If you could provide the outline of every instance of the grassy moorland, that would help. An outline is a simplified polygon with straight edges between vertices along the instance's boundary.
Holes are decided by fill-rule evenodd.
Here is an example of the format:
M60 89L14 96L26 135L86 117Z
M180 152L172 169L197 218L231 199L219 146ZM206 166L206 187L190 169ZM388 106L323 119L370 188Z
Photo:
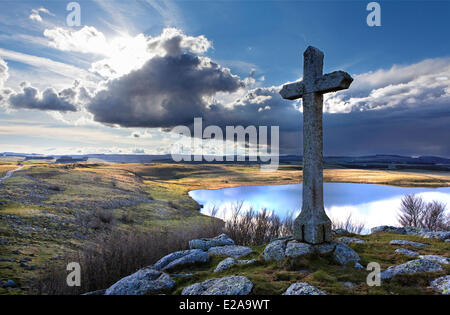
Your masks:
M291 184L301 183L301 166L283 165L275 172L261 172L259 166L233 165L168 164L162 163L138 164L116 164L108 163L68 165L37 163L24 163L24 167L0 185L0 281L12 279L21 285L21 290L0 289L0 294L19 294L27 292L30 280L48 264L61 258L64 253L82 248L98 235L112 229L118 229L143 232L155 229L175 228L199 225L211 219L199 213L199 205L188 196L188 191L195 189L215 189L234 186L251 185ZM351 169L327 168L324 175L326 182L368 183L405 186L442 187L450 185L450 174L439 172L356 170ZM18 168L14 162L3 162L0 166L0 176L10 170Z
M220 261L226 257L215 256L206 264L196 267L190 267L173 271L179 273L195 273L189 278L178 278L176 288L172 294L180 294L183 288L195 283L202 282L208 279L217 278L234 275L241 275L246 277L255 285L252 294L259 295L280 295L294 282L306 282L324 291L328 294L349 295L364 295L368 294L401 295L438 294L429 287L429 283L436 278L450 273L450 265L443 265L443 271L430 273L420 273L412 275L399 275L392 279L382 281L381 286L367 286L366 281L368 270L358 270L351 266L344 267L335 263L330 256L313 255L292 261L288 260L280 262L266 262L259 258L256 263L247 265L236 265L227 270L215 273L214 270ZM431 246L418 251L423 255L437 255L448 256L450 251L450 245L441 240L429 239L425 240L420 237L394 234L390 233L379 233L372 235L358 235L357 238L364 240L364 244L353 244L349 245L358 253L364 266L371 262L378 262L383 270L390 266L404 263L412 259L394 252L397 247L389 244L390 240L401 239L426 243ZM251 259L260 257L265 247L266 246L251 246L255 252L239 259ZM412 250L417 250L417 248L407 247ZM345 285L349 283L353 284L351 286Z

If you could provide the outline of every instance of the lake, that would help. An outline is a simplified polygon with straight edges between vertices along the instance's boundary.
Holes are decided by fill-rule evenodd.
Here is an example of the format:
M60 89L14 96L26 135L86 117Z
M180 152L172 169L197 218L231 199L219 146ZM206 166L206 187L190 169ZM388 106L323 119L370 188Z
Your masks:
M450 187L440 188L409 188L368 184L334 183L324 183L324 202L326 211L331 219L344 220L350 213L353 220L366 223L366 228L383 225L397 225L397 217L401 199L406 194L417 194L427 201L438 200L450 205ZM216 216L225 219L229 217L233 205L240 202L244 202L243 210L245 211L252 207L256 210L267 209L282 217L292 212L296 215L300 212L302 201L302 184L292 185L246 186L213 190L195 190L188 193L191 197L203 206L201 212L209 215L213 206L220 208Z

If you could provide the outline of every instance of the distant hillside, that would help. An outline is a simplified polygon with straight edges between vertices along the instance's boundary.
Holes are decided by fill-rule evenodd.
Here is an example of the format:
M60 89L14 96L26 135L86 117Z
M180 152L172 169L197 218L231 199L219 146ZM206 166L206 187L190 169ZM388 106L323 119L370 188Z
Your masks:
M326 165L338 165L346 167L361 168L389 168L394 169L411 168L435 170L450 170L450 159L441 157L431 156L420 156L416 157L395 155L379 154L378 155L362 156L327 156L323 159ZM25 160L35 160L54 159L59 160L64 159L64 161L71 159L76 162L85 160L92 161L119 163L149 163L154 162L169 163L173 162L172 158L170 154L160 155L119 154L97 154L75 155L57 155L47 156L36 154L32 154L8 152L3 152L0 156L7 157L19 157ZM281 164L297 164L302 162L302 156L294 155L282 155L279 160ZM225 161L223 162L212 162L215 163L234 164L238 163L247 164L254 164L247 157L245 162L238 162L236 157L232 162ZM197 164L207 163L206 162L191 162Z

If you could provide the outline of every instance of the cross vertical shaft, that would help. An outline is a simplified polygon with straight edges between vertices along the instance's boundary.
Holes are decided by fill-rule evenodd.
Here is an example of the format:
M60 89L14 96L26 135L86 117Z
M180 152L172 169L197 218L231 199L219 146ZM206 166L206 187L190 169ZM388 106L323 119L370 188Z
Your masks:
M322 124L323 102L323 94L348 88L353 80L346 72L338 71L323 76L323 62L324 54L316 48L309 46L304 53L303 81L285 85L280 92L283 98L292 100L303 97L303 183L302 210L294 223L294 239L314 244L331 241L331 221L325 213L323 201L323 129Z

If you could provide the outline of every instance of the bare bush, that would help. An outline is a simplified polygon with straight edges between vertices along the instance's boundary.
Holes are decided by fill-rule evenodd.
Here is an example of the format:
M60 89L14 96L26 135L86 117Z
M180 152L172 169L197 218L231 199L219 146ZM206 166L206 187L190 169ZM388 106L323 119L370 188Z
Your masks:
M33 291L38 294L78 294L107 288L122 278L131 274L141 268L152 264L162 257L172 252L188 248L188 242L193 239L205 237L214 237L221 233L223 228L219 220L214 219L214 224L207 223L194 226L184 226L180 228L171 229L167 228L157 229L145 233L134 231L126 231L115 229L107 233L102 233L98 238L88 245L65 256L63 260L47 267L33 285ZM69 262L79 262L81 267L81 287L69 287L66 283L67 272L66 267Z
M293 231L293 219L292 215L288 215L285 219L282 219L278 216L264 209L257 211L250 209L244 213L242 213L243 202L241 202L233 206L231 210L231 218L226 221L225 226L225 233L231 237L237 244L244 245L259 245L267 243L274 238L283 236L292 235Z
M428 203L423 200L420 196L412 195L407 195L402 198L400 209L400 214L398 219L401 226L406 227L416 227L428 229L432 231L449 230L449 214L446 213L446 204L436 200Z
M335 218L332 218L332 229L335 230L339 229L343 229L349 232L350 233L357 234L361 234L365 227L365 223L364 222L360 222L353 220L351 212L344 220L340 220Z
M448 230L449 228L447 220L448 220L448 216L446 214L446 204L438 201L433 201L426 204L426 205L421 218L421 226L428 229L432 231L444 230Z
M413 194L408 194L403 197L401 201L400 210L400 214L398 220L401 226L406 227L421 227L421 221L426 205L422 198Z

